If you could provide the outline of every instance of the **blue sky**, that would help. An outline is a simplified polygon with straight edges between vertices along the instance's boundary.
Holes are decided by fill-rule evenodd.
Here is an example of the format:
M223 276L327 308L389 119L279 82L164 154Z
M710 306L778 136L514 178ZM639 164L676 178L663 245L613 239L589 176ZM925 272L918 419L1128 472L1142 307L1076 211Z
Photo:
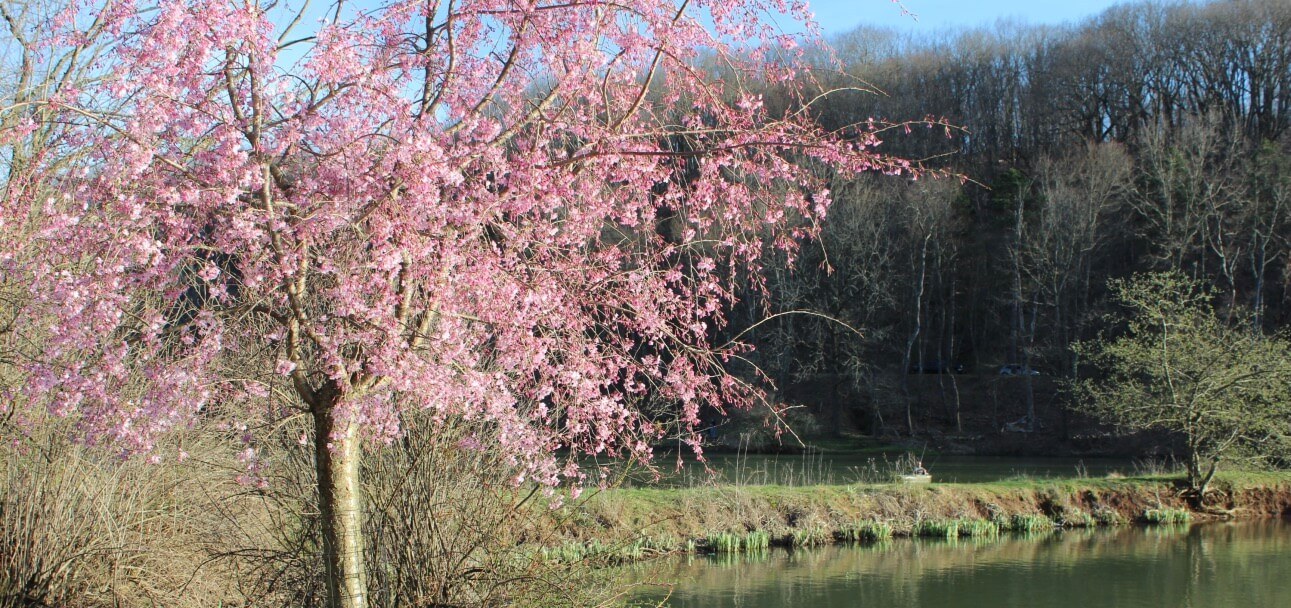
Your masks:
M911 33L936 32L948 29L989 26L1002 19L1013 19L1024 23L1056 25L1093 16L1113 5L1140 0L902 0L900 6L891 0L807 0L826 36L844 33L863 25L890 28ZM311 30L332 2L315 0L309 4L308 18L301 24L304 30ZM383 0L348 0L346 6L352 11L367 10L384 3ZM287 7L298 7L308 0L286 0ZM802 31L785 20L780 23L787 31ZM902 5L914 15L902 13ZM281 26L291 19L283 17Z
M905 31L933 31L962 26L969 27L994 24L999 19L1015 18L1024 22L1036 24L1058 24L1070 21L1077 21L1096 14L1113 5L1122 4L1123 0L903 0L904 6L917 15L917 19L902 14L900 8L889 0L807 0L827 35L849 31L860 25L889 27Z
M992 24L1001 19L1014 18L1034 24L1057 24L1092 16L1113 5L1132 0L902 0L902 4L916 17L903 14L901 8L891 0L807 0L827 35L842 33L861 25L881 26L907 31L934 31L961 26L972 27ZM381 0L351 0L347 5L359 11L380 4ZM311 5L311 19L316 20L331 3L314 1ZM306 0L286 0L289 6L300 6Z

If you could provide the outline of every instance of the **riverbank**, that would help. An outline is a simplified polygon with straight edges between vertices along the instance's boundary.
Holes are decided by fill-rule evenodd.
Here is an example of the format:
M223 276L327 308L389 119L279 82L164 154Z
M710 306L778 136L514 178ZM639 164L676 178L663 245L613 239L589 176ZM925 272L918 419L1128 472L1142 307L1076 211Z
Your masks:
M715 486L668 489L614 489L603 491L578 505L562 524L569 545L559 551L578 555L579 546L625 559L676 551L707 552L735 551L769 545L804 546L891 536L988 536L1014 530L1027 531L1054 528L1291 516L1291 472L1270 473L1228 473L1217 478L1205 509L1194 509L1185 498L1180 479L1167 476L1018 480L979 484L894 484L802 486Z

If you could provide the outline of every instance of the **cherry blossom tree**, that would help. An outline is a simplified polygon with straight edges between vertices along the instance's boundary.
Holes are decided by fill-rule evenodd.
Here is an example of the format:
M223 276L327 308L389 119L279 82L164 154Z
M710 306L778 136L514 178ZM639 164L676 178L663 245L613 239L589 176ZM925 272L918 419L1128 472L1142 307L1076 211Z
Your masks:
M105 48L106 25L89 14L83 15L76 36L53 40L48 37L48 22L63 10L63 3L55 0L0 0L0 429L0 434L14 426L29 431L33 420L20 414L21 409L13 404L25 379L23 364L41 350L44 332L25 331L19 332L20 313L28 306L33 263L42 253L34 236L43 227L42 204L59 186L58 180L42 179L75 164L80 150L67 142L79 127L57 114L54 102L75 99L81 89L102 75L96 59ZM114 107L109 103L99 103L101 111Z
M82 160L72 168L30 167L57 193L17 202L43 210L32 243L43 253L22 270L33 278L25 326L42 334L43 351L26 368L26 400L77 420L84 439L155 457L161 434L206 416L227 416L248 426L301 413L313 420L320 512L331 606L367 606L359 470L364 445L399 438L401 415L413 411L478 422L517 467L516 483L593 483L576 462L576 454L628 454L647 459L665 413L641 405L668 402L676 430L697 449L699 408L748 405L757 390L726 371L746 346L717 340L739 276L755 276L767 242L790 252L828 210L829 192L813 166L828 165L844 175L909 168L872 152L878 140L865 125L828 133L812 122L812 100L802 96L785 112L770 113L746 83L764 82L793 94L809 77L792 67L800 38L780 32L769 15L811 18L800 0L391 0L310 7L305 0L80 0L49 21L48 48L77 43L91 22L112 38L97 63L109 77L40 103L50 119L80 127L69 140ZM254 433L247 433L248 481L254 481L257 459Z

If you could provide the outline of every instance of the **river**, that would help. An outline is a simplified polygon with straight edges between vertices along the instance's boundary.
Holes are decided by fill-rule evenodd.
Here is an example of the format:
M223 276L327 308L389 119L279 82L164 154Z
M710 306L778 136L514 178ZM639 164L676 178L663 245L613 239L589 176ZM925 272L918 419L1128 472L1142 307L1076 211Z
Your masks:
M636 566L632 576L643 584L639 605L666 605L674 608L855 607L925 607L942 608L1001 606L1071 608L1111 607L1230 608L1270 608L1291 606L1291 524L1281 521L1200 524L1189 527L1135 527L1060 531L1029 538L1008 537L987 541L935 541L899 539L877 546L837 546L805 551L770 550L760 555L689 556Z

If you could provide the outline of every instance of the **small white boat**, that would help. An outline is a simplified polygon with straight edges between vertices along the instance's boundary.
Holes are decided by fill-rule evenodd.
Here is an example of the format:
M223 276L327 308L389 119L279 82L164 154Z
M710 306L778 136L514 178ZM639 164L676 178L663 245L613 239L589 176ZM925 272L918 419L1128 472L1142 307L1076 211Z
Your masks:
M910 474L905 474L899 475L899 479L904 483L931 483L932 479L931 475L927 473L912 473Z

